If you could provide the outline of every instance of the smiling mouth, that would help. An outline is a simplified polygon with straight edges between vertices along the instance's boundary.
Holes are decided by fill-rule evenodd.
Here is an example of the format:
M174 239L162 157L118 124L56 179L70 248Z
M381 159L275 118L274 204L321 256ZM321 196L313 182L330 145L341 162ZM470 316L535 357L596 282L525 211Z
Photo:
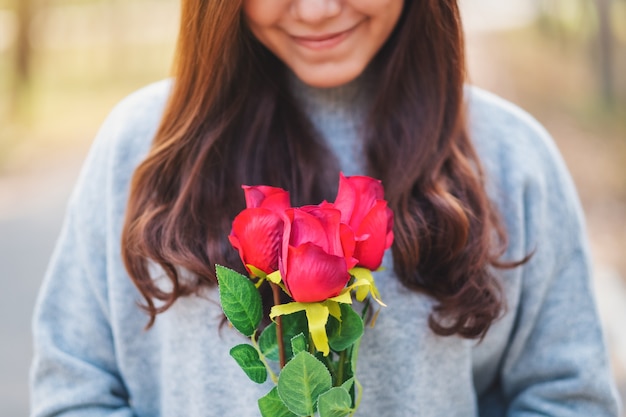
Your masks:
M292 37L296 43L309 49L318 50L323 50L332 48L339 44L349 36L360 24L360 22L344 31L326 34L306 36L292 36Z

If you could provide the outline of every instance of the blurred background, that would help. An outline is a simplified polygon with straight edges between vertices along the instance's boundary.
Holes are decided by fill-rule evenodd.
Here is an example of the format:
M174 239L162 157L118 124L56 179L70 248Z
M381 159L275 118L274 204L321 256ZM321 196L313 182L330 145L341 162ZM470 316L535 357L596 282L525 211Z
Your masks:
M85 154L102 120L116 102L137 88L168 76L178 24L178 0L0 0L0 416L25 416L28 412L27 374L31 355L30 321L35 297L61 224L65 204ZM622 397L626 398L626 172L626 0L461 0L466 28L471 82L513 101L533 114L554 136L576 181L586 213L595 262L595 281L599 307L610 348L614 372Z

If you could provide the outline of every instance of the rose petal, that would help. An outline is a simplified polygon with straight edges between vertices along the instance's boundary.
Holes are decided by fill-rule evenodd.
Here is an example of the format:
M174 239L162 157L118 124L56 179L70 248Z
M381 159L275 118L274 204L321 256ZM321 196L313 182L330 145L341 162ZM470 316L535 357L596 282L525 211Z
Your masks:
M288 274L284 275L283 279L294 300L300 302L313 302L322 301L338 295L345 286L350 278L344 257L330 255L314 244L307 243L298 247L289 246L288 250L287 267Z
M258 186L248 186L244 185L243 188L247 208L252 208L263 207L275 211L281 211L289 207L290 207L290 200L288 192L280 188L262 185Z
M393 237L390 227L392 220L387 204L384 200L379 200L364 218L359 227L356 233L360 236L368 235L368 238L357 241L354 255L358 260L358 265L362 266L371 270L377 269L381 264L385 250L389 247ZM388 238L391 233L391 239Z
M345 254L341 237L341 212L332 205L328 204L322 206L308 206L302 207L302 210L314 216L321 225L325 232L326 238L326 246L312 240L311 242L316 243L329 254L339 256L345 256Z
M350 220L357 200L356 191L352 185L342 173L340 173L340 177L337 196L334 203L335 207L341 211L341 220L343 223L350 224Z
M355 252L356 244L355 235L352 229L347 225L341 222L340 229L340 235L342 247L348 270L352 269L358 263L357 259L353 257Z
M270 273L278 269L278 259L282 243L284 225L282 217L276 213L264 208L253 208L244 210L234 219L231 233L229 239L232 245L239 251L240 257L244 265L250 264L266 273Z
M384 199L384 190L380 181L370 177L364 176L356 176L346 177L340 173L339 187L335 205L342 212L342 222L346 223L356 229L360 223L377 201Z
M285 192L280 193L275 193L266 197L266 199L262 201L261 207L269 209L276 212L281 212L285 210L290 207L290 198L289 193Z
M314 214L307 211L306 207L287 210L290 214L291 218L291 227L289 239L289 245L295 246L299 246L305 243L312 243L320 247L324 250L328 252L331 245L328 236L329 232L324 226L323 221Z
M393 230L394 224L394 214L392 210L391 210L388 206L386 210L387 212L388 221L387 228L386 242L385 244L386 248L388 248L392 246L394 239L394 234Z

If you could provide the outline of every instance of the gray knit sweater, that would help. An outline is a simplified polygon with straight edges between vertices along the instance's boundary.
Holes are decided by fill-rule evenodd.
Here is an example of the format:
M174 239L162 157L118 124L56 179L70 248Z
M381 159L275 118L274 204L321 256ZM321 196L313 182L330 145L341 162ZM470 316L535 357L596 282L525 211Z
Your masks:
M367 328L361 345L357 375L365 390L357 417L576 416L593 417L618 416L618 407L591 289L589 256L580 206L571 180L551 138L530 116L505 101L475 88L466 88L471 134L487 174L489 193L504 217L510 241L505 259L519 259L534 250L531 262L513 270L497 271L507 294L507 314L494 324L482 342L434 335L426 322L434 303L429 297L406 290L394 277L390 252L385 258L386 271L377 274L379 289L388 306L380 312L375 328ZM98 134L69 203L65 223L39 296L34 317L35 355L31 374L32 416L85 416L242 417L259 415L256 401L271 387L250 382L229 355L229 349L244 338L226 326L219 331L221 316L216 289L208 289L201 295L179 299L168 311L158 316L154 327L146 332L147 316L136 306L141 297L127 275L120 257L120 236L131 173L148 151L170 88L170 81L154 84L128 97L114 109ZM296 84L297 95L348 175L361 173L358 129L367 99L353 84L335 90L318 90Z

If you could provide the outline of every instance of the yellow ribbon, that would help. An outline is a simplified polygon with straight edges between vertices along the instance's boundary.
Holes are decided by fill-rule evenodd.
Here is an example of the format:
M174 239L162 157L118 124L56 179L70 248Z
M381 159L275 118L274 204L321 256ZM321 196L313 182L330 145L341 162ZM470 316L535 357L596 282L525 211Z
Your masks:
M326 329L326 325L330 315L341 321L341 309L339 303L348 304L352 303L351 291L355 290L357 300L362 301L366 298L368 294L371 294L373 299L383 306L387 306L380 300L380 294L375 284L371 270L357 267L350 270L350 274L356 279L351 285L343 289L339 295L320 302L307 303L295 302L273 306L270 312L270 319L280 316L287 315L305 310L310 334L314 345L317 350L327 356L330 351ZM276 271L263 277L274 283L280 285L287 293L279 271ZM249 266L250 270L256 272Z
M317 350L327 356L330 351L326 330L326 326L329 316L331 315L341 321L341 311L339 303L351 304L350 288L345 288L338 296L330 298L321 302L305 303L295 302L273 306L270 312L270 318L273 319L278 316L292 314L301 311L305 311L307 319L310 334L314 345Z
M359 267L355 267L349 271L351 275L355 277L355 282L348 288L352 289L356 288L356 298L358 301L362 301L366 298L368 294L371 294L373 299L382 306L386 307L386 304L382 302L379 291L376 286L372 272L368 269Z

